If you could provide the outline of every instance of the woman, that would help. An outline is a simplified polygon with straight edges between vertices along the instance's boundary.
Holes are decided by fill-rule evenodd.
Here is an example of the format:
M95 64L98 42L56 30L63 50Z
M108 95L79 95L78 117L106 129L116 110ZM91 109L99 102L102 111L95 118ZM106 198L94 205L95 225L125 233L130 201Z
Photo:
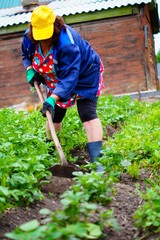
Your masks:
M61 129L62 121L66 113L67 108L74 105L76 101L79 116L85 129L88 141L87 146L91 158L91 162L94 162L100 155L103 133L101 123L96 113L97 101L103 87L102 75L103 67L99 56L92 48L89 43L84 40L74 29L65 24L62 18L55 15L52 9L47 6L43 5L34 9L32 13L30 28L25 32L22 44L22 51L23 61L26 72L27 81L34 87L34 80L45 85L48 91L48 95L47 98L43 104L42 111L43 117L48 109L52 115L52 118L57 132ZM49 127L47 122L46 127L48 132ZM47 136L49 138L48 133Z

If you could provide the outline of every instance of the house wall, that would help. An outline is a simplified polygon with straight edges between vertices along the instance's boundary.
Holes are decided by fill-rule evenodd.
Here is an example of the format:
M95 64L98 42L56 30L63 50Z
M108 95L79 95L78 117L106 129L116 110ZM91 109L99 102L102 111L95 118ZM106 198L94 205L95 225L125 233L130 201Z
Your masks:
M73 26L91 43L94 48L100 55L105 67L104 78L105 85L104 94L119 94L156 89L157 89L157 78L155 70L154 41L153 43L152 31L149 22L149 16L146 8L146 13L137 15L128 16L103 20L95 22L90 22L85 24L77 25ZM148 47L145 47L144 27L147 23L148 29L148 40L147 38Z
M105 88L103 92L105 94L114 94L112 95L143 91L151 89L157 89L157 82L155 68L154 46L148 11L146 7L143 13L136 15L119 17L78 24L74 24L72 25L86 40L90 42L93 47L100 55L105 68L104 77ZM0 41L0 58L2 59L0 65L1 70L0 73L0 107L11 106L9 105L25 102L28 104L33 104L38 101L37 94L30 91L30 85L26 82L24 69L22 64L21 49L22 33L18 34L14 34L2 37ZM148 24L148 30L149 32L147 40L148 45L145 48L144 25Z
M30 90L30 86L26 81L24 68L22 62L21 49L22 33L20 34L14 34L2 37L1 35L0 46L0 60L1 58L0 65L0 108L10 106L14 104L18 104L22 102L25 102L29 104L35 103L38 99L36 93L32 93Z
M142 26L144 26L148 28L148 38L144 38L147 40L145 40L146 44L143 46L145 63L145 70L147 86L148 89L151 89L155 87L159 88L158 83L156 67L155 51L154 46L154 42L153 35L150 23L150 20L149 13L147 5L145 5L144 8L144 15L142 15L141 22L142 22Z

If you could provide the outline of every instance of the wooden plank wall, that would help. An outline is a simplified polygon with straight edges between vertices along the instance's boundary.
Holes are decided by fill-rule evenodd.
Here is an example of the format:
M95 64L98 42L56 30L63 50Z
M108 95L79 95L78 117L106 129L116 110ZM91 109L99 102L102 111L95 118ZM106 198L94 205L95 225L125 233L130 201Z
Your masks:
M157 82L155 68L155 64L154 49L151 29L147 10L146 8L145 14L141 14L101 20L72 25L86 40L90 42L93 47L99 54L103 62L105 69L104 76L105 88L102 94L113 94L113 95L140 91L144 91L157 88ZM23 102L30 104L35 104L38 100L37 95L30 92L30 85L26 82L24 69L22 64L21 49L22 33L5 36L0 41L0 60L1 58L0 66L0 108ZM144 24L148 24L149 33L148 42L148 48L145 48L144 29Z
M92 45L100 55L103 61L105 67L104 78L105 84L105 88L104 93L117 94L148 90L146 75L149 70L151 63L152 65L152 70L153 74L149 78L149 89L156 89L156 79L155 70L153 67L153 62L155 65L154 52L154 48L152 39L151 29L149 25L149 37L148 42L150 42L150 48L145 50L144 41L144 25L142 19L146 17L140 15L128 16L112 19L103 20L100 24L97 22L88 23L85 25L77 26L77 28L83 35ZM152 51L151 59L148 65L148 51Z

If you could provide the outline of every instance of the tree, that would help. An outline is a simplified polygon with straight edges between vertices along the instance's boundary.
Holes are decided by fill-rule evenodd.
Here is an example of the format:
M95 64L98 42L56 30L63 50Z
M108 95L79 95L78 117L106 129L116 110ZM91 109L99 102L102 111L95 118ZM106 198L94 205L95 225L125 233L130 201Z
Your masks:
M156 62L159 63L160 63L160 48L156 56Z

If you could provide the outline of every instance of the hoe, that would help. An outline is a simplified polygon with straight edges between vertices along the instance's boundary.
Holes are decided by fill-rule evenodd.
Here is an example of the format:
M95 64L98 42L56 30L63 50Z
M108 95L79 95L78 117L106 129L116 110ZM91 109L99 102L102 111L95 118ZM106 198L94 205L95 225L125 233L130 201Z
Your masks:
M57 164L50 167L49 169L52 173L53 176L63 177L70 178L74 177L73 174L73 172L78 171L82 171L81 169L68 163L68 162L66 159L59 141L57 136L56 133L54 125L52 119L51 113L47 110L46 112L46 116L48 121L51 133L52 138L54 142L56 148L58 152L61 162L61 164ZM36 89L38 95L41 102L42 104L44 101L44 97L40 88L37 82L34 82L34 85Z

